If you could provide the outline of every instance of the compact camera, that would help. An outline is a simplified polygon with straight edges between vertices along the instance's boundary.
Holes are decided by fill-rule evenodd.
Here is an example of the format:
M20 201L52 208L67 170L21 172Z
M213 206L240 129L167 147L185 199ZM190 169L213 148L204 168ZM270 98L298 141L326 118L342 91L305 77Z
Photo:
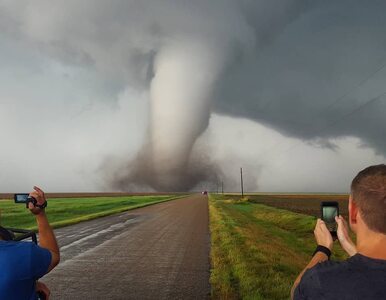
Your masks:
M14 199L15 203L21 204L25 204L26 206L27 209L28 207L28 205L31 201L36 207L37 201L34 197L29 196L29 194L27 193L20 193L18 194L14 194Z

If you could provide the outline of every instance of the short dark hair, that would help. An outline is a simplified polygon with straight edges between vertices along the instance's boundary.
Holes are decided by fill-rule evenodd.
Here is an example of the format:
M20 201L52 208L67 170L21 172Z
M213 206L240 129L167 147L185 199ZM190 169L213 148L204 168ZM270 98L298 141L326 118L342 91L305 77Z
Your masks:
M368 167L358 173L356 177L353 180L351 186L351 192L353 201L358 207L364 221L371 230L381 233L386 234L386 164L381 164Z

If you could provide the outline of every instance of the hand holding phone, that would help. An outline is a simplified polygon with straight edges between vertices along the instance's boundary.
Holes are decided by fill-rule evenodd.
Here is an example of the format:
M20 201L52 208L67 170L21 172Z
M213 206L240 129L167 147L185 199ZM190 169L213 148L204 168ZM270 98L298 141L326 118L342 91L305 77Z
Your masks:
M323 246L327 248L331 251L333 246L333 238L324 221L318 218L314 231L315 238L318 245Z
M349 229L348 225L346 221L342 216L338 216L337 218L336 216L337 227L338 225L337 232L337 236L340 243L343 249L351 256L355 255L357 252L356 246L354 242L352 240L349 234Z

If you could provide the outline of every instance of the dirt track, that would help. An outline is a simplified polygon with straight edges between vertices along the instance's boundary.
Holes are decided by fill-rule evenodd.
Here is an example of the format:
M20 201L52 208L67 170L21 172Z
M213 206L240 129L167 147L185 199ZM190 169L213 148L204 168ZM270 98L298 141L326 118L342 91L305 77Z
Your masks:
M208 225L208 206L206 197L199 195L195 195L186 198L159 204L135 210L129 212L60 229L56 231L61 248L63 259L59 266L42 280L49 285L52 292L52 299L206 299L210 293L209 278L210 265L209 260L210 239Z

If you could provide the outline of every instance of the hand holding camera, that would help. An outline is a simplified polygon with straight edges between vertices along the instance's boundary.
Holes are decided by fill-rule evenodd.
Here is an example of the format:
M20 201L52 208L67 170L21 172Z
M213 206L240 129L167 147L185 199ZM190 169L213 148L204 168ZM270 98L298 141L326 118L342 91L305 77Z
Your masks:
M29 195L30 197L35 199L36 200L36 204L35 202L30 202L28 203L28 207L32 213L36 215L41 213L45 208L47 205L47 203L44 192L38 187L36 186L34 186L34 191L32 191Z
M47 203L44 192L38 187L34 185L34 189L31 193L27 194L15 194L14 197L15 203L25 203L27 208L35 215L37 215L44 211L44 210L47 205Z

